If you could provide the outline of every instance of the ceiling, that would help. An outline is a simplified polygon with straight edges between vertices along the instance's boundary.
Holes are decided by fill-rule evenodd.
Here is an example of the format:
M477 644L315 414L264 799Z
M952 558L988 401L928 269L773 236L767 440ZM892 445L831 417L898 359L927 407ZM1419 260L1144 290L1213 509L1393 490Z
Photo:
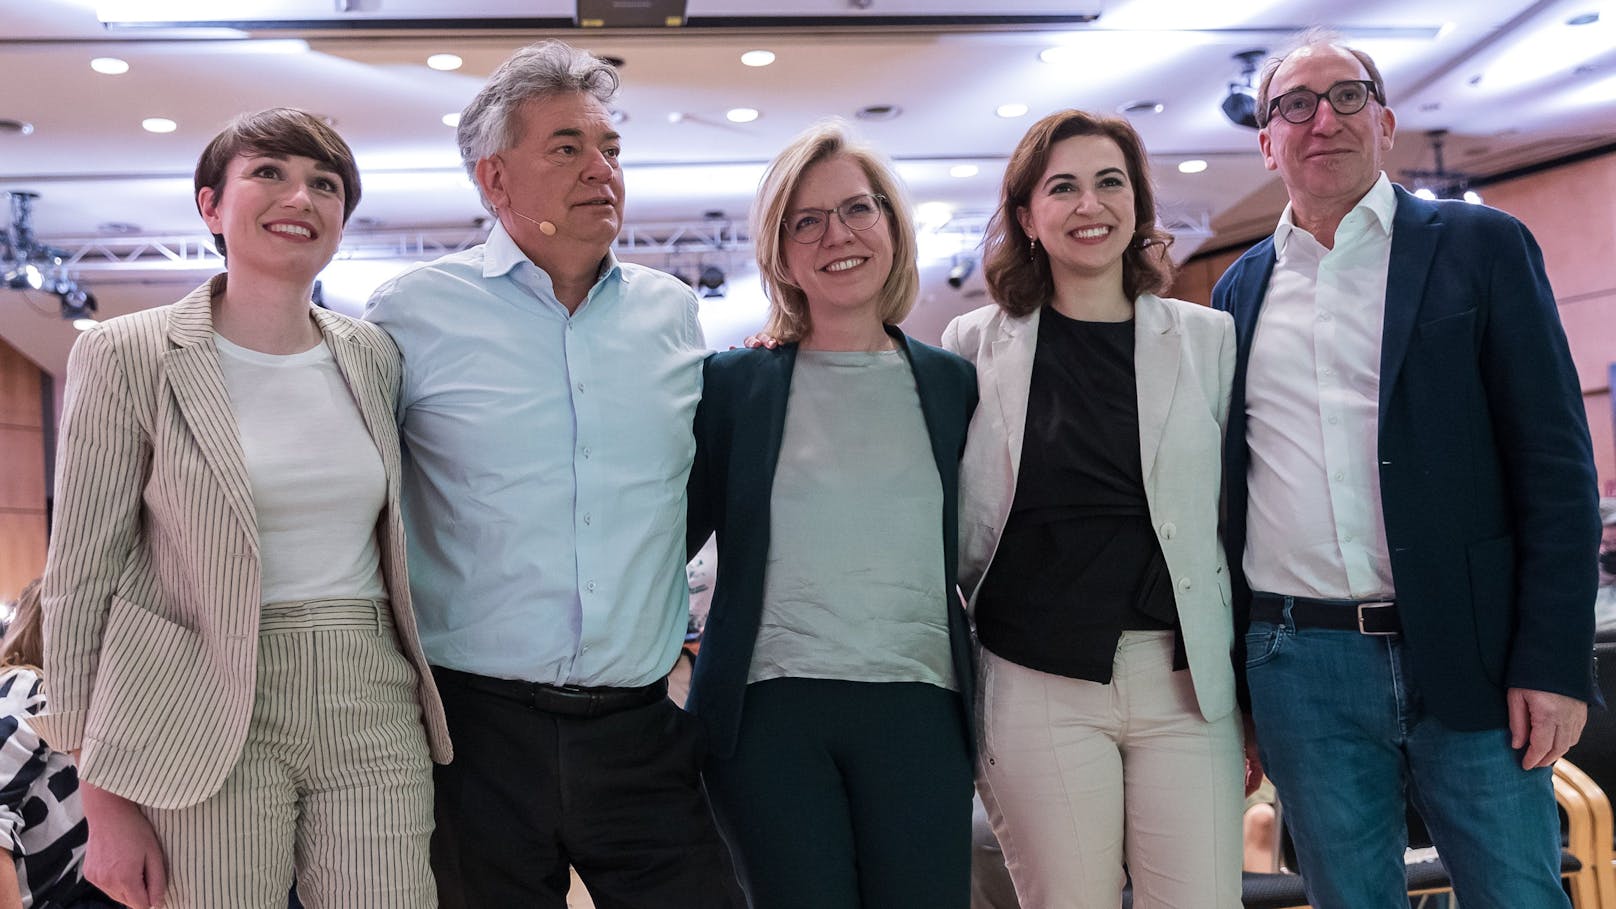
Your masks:
M200 148L234 113L274 106L298 106L330 118L356 151L364 181L363 200L323 288L332 308L356 312L371 288L408 262L479 240L481 209L441 118L464 107L497 62L523 43L554 36L621 61L627 219L634 238L624 257L681 270L714 263L730 273L726 297L704 300L703 321L714 346L730 345L761 323L763 305L745 243L745 214L763 166L792 136L819 118L882 105L898 109L891 120L855 121L861 134L894 158L915 202L941 209L925 232L922 301L909 327L934 340L949 317L986 302L977 272L956 290L944 281L992 208L1005 157L1033 119L1063 106L1110 112L1140 101L1161 109L1129 114L1150 149L1164 215L1175 226L1177 258L1266 234L1284 204L1283 190L1257 157L1255 132L1229 123L1218 110L1244 50L1277 49L1299 27L1329 25L1379 60L1400 125L1393 174L1434 167L1425 131L1447 129L1446 167L1480 178L1611 143L1616 135L1616 0L1224 0L1001 0L982 16L983 0L688 0L686 28L578 29L571 0L179 0L106 0L100 10L123 24L102 25L94 0L0 0L0 118L31 123L31 135L0 131L0 189L37 191L34 230L75 257L78 279L98 297L102 318L173 301L218 267L192 203L190 175ZM59 377L75 332L57 313L55 296L0 290L0 336ZM96 56L124 59L128 72L104 76L89 67ZM439 52L463 58L457 71L434 71L424 61ZM774 51L775 63L758 69L741 64L742 52ZM175 131L157 135L141 128L150 116L172 119ZM752 123L731 123L725 113L740 106L761 112ZM995 110L1008 103L1026 105L1024 117L1002 117ZM1179 173L1180 162L1206 161L1201 173Z

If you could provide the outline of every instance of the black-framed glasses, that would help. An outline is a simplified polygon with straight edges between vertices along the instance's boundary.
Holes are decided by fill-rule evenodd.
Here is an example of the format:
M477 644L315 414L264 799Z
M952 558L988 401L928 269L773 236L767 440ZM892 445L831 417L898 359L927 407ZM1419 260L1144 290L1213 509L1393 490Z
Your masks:
M850 230L859 231L867 230L879 223L886 199L883 195L865 193L848 198L834 209L802 208L789 213L782 223L787 236L798 243L811 244L819 242L825 234L832 213Z
M1384 105L1384 101L1372 80L1345 80L1333 84L1324 92L1315 92L1306 88L1299 88L1284 93L1270 100L1266 118L1271 119L1275 113L1288 122L1295 124L1303 124L1312 120L1316 114L1320 100L1326 100L1337 115L1346 116L1355 114L1363 109L1371 98Z

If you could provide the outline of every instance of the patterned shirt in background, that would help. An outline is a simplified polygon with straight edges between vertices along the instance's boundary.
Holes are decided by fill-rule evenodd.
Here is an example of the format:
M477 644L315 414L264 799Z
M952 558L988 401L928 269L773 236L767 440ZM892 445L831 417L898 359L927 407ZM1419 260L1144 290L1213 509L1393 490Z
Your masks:
M44 710L45 701L39 676L30 668L13 667L0 672L0 838L14 858L24 909L74 905L93 889L81 879L87 839L87 827L80 802L76 769L69 755L51 750L30 727L28 720Z

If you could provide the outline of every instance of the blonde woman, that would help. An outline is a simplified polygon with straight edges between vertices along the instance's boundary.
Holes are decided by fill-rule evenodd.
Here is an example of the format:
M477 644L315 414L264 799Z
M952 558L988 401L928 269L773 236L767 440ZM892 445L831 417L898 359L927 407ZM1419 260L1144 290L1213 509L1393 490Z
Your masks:
M770 164L754 208L753 227L777 348L730 351L709 357L695 423L697 454L690 481L692 550L717 530L718 577L687 707L708 729L711 755L703 776L753 909L964 909L968 901L971 783L967 713L972 681L965 616L954 593L957 465L977 391L969 363L906 337L896 326L914 305L918 279L913 219L896 178L882 159L831 122L801 135Z

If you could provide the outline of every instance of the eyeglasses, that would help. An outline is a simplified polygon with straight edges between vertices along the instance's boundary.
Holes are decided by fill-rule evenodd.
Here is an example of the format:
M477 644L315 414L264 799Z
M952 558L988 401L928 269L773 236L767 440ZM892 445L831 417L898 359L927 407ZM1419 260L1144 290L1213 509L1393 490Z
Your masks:
M1352 115L1362 110L1372 97L1380 103L1385 103L1374 83L1369 80L1346 80L1335 83L1322 93L1303 88L1291 90L1271 99L1266 115L1270 119L1276 111L1285 120L1294 124L1303 124L1312 120L1316 114L1320 100L1327 100L1336 114L1343 116Z
M818 243L826 232L832 212L849 230L862 231L872 228L880 221L882 209L887 200L882 194L861 194L849 198L833 209L803 208L790 213L782 222L785 231L792 240L805 244Z

